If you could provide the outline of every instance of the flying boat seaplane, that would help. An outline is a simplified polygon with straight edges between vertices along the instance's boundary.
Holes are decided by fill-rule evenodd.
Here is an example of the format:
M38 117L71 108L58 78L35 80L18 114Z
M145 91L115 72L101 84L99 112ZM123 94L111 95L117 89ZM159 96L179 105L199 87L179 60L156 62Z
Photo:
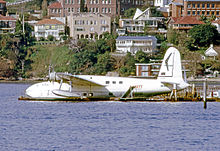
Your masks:
M183 80L182 74L182 70L180 54L178 50L174 47L170 47L167 51L164 57L157 79L150 79L130 77L113 77L107 76L85 75L75 75L68 73L53 73L51 76L53 80L45 82L38 83L31 86L26 90L26 95L31 98L36 99L74 99L72 98L81 99L100 99L113 97L121 99L139 97L147 97L160 94L169 93L172 95L176 96L176 91L184 89L190 85Z

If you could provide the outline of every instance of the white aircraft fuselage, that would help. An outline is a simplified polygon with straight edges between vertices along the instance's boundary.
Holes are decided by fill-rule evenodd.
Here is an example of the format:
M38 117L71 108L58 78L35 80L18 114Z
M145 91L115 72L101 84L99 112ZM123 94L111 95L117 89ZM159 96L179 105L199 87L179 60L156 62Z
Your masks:
M175 47L170 47L167 51L164 57L160 70L159 74L157 79L134 78L128 77L112 77L106 76L84 75L74 75L66 73L56 73L54 79L58 79L55 77L57 76L61 83L55 82L44 82L35 84L29 87L26 91L26 95L32 98L83 98L100 98L119 97L123 98L130 97L144 97L151 96L159 94L168 93L174 90L180 90L184 89L190 85L183 81L182 73L182 69L180 55L179 51Z

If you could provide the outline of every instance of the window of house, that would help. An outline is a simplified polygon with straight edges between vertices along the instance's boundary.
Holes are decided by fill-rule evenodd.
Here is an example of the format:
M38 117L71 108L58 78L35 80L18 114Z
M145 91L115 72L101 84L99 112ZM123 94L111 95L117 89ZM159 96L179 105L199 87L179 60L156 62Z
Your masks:
M197 8L200 8L200 4L197 4Z
M210 8L210 4L208 2L207 4L207 8Z
M203 8L205 8L205 4L203 2L202 7Z
M197 15L200 15L200 11L197 11Z
M111 4L111 0L108 0L108 3Z
M195 11L192 11L192 15L195 15Z
M111 82L107 81L106 80L106 84L109 84Z
M123 84L123 81L119 81L119 84Z
M103 9L102 7L102 13L106 12L105 11L104 7Z
M187 7L190 8L191 8L191 4L188 4Z
M193 2L192 7L195 8L195 4Z
M219 11L217 11L216 14L216 16L219 16Z
M105 0L102 0L102 4L106 3L105 2Z
M214 11L210 12L213 14L211 15L215 15L215 12Z
M215 8L215 4L212 4L212 8Z
M208 15L210 15L210 12L208 11L205 13Z
M111 13L111 8L109 8L109 13Z
M116 81L112 81L113 84L116 84Z
M205 15L205 11L202 11L202 15Z
M187 11L187 15L190 16L191 15L191 11Z
M74 4L74 0L72 0L72 4Z
M74 8L72 8L72 12L74 12Z

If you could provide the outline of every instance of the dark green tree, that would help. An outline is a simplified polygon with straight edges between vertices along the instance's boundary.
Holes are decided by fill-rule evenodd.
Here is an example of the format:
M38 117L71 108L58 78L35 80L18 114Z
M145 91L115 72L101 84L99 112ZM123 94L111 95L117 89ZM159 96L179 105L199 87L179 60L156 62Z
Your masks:
M124 16L128 18L130 18L134 16L136 9L137 8L130 8L124 11Z
M208 24L200 24L195 26L189 31L189 35L191 39L189 42L189 45L191 45L197 48L202 47L206 47L210 45L211 44L217 44L219 43L218 39L220 39L219 34L215 26Z
M147 54L140 50L135 54L135 61L138 63L149 63L150 60Z

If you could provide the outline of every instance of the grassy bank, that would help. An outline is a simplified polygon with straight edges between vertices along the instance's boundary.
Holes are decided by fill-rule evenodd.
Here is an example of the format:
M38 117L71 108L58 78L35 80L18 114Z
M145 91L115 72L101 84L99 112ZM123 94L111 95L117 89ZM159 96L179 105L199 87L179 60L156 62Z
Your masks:
M47 75L48 74L49 66L52 65L55 71L58 72L63 72L67 71L70 58L71 54L71 50L69 50L67 46L48 45L40 46L42 45L37 45L33 47L36 51L31 55L31 60L33 61L32 65L31 63L32 71L29 71L29 74L31 74L35 77L43 77Z

